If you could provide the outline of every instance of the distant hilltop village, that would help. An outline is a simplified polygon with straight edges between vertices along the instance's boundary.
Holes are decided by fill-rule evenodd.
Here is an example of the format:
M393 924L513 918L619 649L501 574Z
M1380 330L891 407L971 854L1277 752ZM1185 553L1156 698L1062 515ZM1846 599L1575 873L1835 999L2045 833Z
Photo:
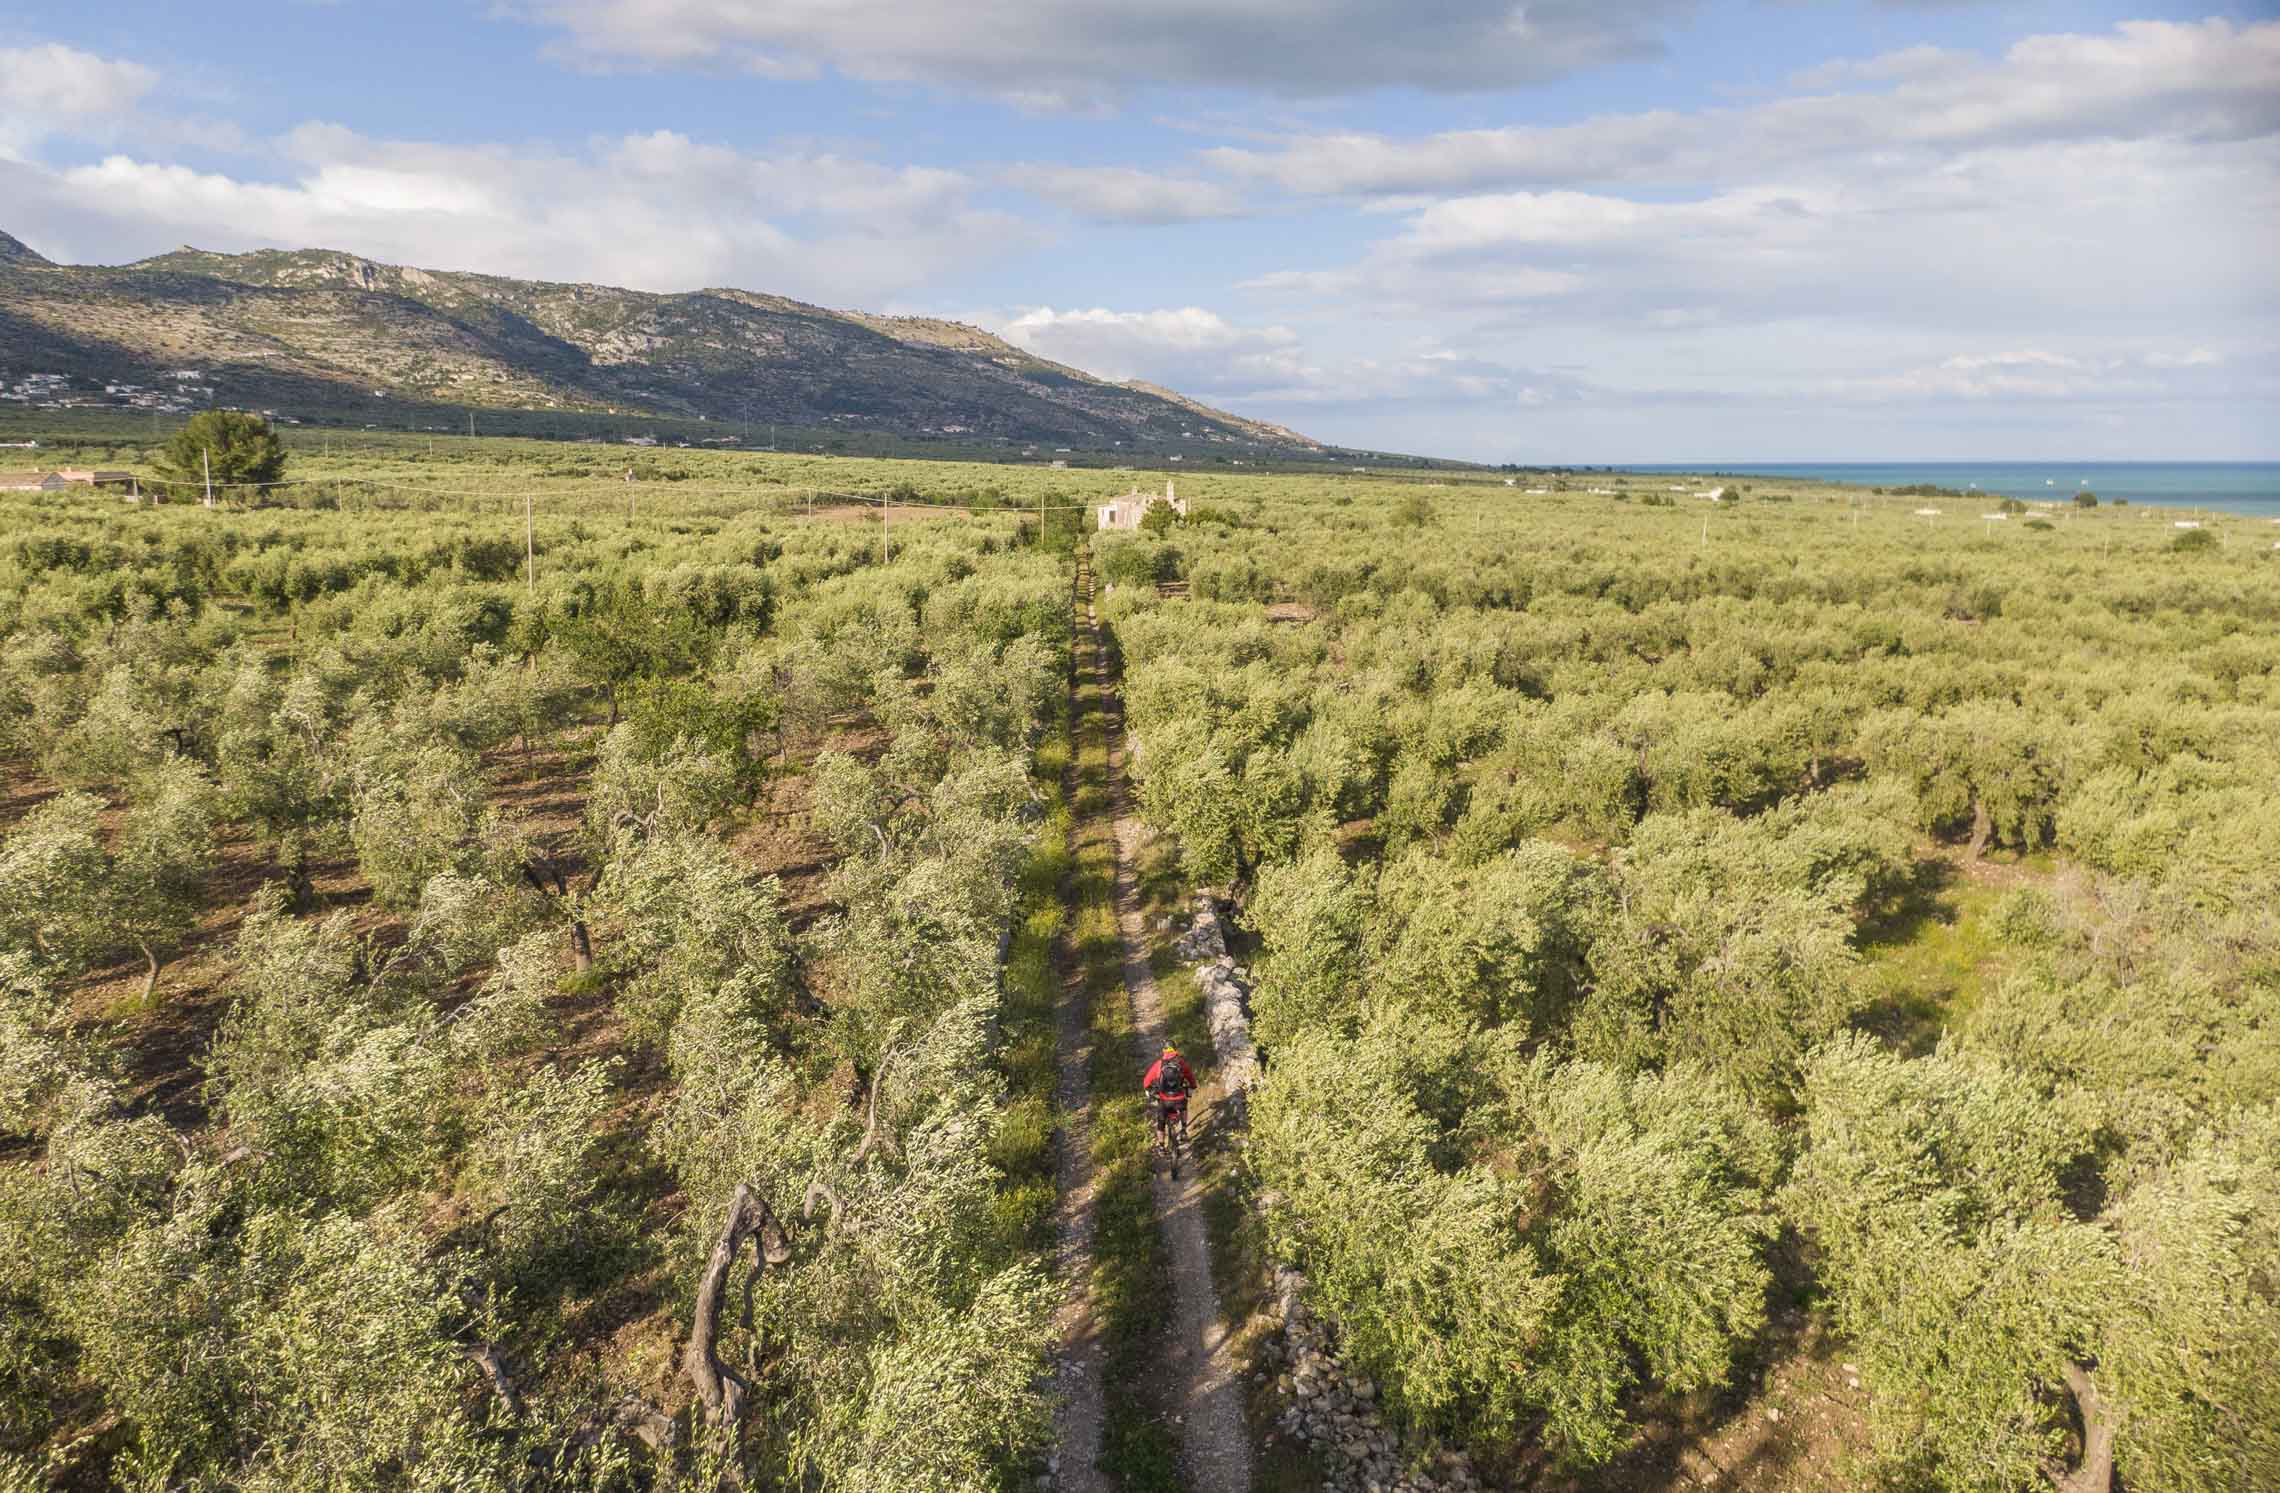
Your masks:
M0 368L0 401L43 409L86 409L129 410L158 414L185 414L213 406L217 391L205 371L197 369L172 370L158 375L160 383L148 386L117 379L76 378L67 374L42 371L17 375ZM254 411L274 424L295 425L301 421L266 408Z
M185 369L163 374L159 387L114 380L101 382L98 393L94 380L79 380L62 373L26 373L0 385L0 401L50 408L126 408L165 413L185 413L212 399L215 392L202 370Z

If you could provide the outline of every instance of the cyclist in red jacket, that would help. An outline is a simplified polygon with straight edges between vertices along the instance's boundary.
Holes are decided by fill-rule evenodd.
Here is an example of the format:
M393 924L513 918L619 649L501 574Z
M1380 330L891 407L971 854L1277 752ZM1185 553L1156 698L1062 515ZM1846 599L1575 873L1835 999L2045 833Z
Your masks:
M1148 1069L1143 1081L1143 1094L1151 1102L1153 1119L1159 1144L1169 1146L1169 1127L1176 1119L1184 1125L1187 1101L1197 1085L1194 1073L1174 1046L1167 1044L1156 1062Z

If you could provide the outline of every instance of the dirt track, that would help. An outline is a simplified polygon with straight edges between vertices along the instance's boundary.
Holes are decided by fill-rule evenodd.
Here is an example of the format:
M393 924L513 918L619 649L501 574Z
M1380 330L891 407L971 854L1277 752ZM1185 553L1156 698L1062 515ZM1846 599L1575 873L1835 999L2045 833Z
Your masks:
M1175 1289L1167 1341L1168 1379L1181 1386L1184 1402L1178 1409L1186 1487L1196 1493L1246 1493L1251 1485L1251 1456L1240 1379L1233 1359L1231 1335L1215 1286L1198 1169L1190 1165L1177 1180L1159 1168L1153 1182L1156 1209ZM1163 1007L1149 961L1145 924L1134 867L1142 828L1133 809L1127 776L1122 697L1112 689L1105 701L1110 733L1109 774L1115 818L1114 904L1122 950L1122 980L1132 1005L1135 1072L1142 1072L1160 1050L1166 1028ZM1203 1130L1220 1095L1209 1083L1194 1097L1196 1127ZM1099 649L1098 625L1087 600L1086 619Z
M1053 1383L1056 1393L1052 1487L1060 1493L1109 1493L1110 1484L1098 1467L1103 1440L1104 1408L1100 1311L1092 1283L1098 1177L1094 1166L1089 1081L1094 1045L1083 979L1072 950L1065 951L1061 1000L1056 1023L1056 1108L1061 1118L1057 1156L1056 1271L1065 1293L1055 1322L1059 1343ZM1076 780L1079 764L1072 759L1067 786L1072 804L1079 803ZM1071 690L1071 714L1081 707L1078 691Z

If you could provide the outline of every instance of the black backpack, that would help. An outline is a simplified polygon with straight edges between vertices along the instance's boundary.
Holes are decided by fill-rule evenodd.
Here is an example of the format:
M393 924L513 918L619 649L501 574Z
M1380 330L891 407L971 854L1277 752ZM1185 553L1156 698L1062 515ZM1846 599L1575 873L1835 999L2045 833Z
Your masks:
M1183 1062L1176 1060L1165 1060L1160 1063L1158 1071L1158 1091L1164 1098L1183 1098L1189 1093L1188 1076Z

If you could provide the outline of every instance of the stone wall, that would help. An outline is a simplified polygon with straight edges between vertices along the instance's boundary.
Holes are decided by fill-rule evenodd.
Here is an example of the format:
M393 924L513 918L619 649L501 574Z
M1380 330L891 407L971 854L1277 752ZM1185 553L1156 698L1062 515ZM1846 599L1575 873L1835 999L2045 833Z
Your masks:
M1204 1002L1221 1080L1231 1102L1239 1111L1258 1072L1257 1054L1248 1030L1249 982L1228 952L1224 927L1217 904L1207 895L1198 895L1196 917L1174 946L1180 960L1197 966L1196 977Z
M1277 1422L1279 1433L1297 1438L1311 1449L1328 1472L1328 1493L1476 1493L1482 1485L1461 1453L1401 1445L1378 1407L1376 1386L1342 1363L1331 1324L1313 1315L1303 1301L1304 1275L1286 1264L1275 1266L1274 1294L1280 1329L1262 1341L1260 1367L1271 1375L1282 1407ZM1178 958L1195 967L1229 1104L1239 1116L1261 1068L1249 1031L1250 975L1230 956L1223 908L1209 893L1198 893L1193 919L1173 945Z
M1275 1294L1282 1329L1262 1349L1283 1407L1277 1422L1280 1431L1304 1441L1329 1471L1326 1487L1332 1493L1474 1493L1482 1486L1461 1453L1402 1448L1379 1407L1375 1384L1351 1370L1338 1357L1331 1325L1316 1318L1303 1303L1304 1276L1290 1267L1276 1267Z

